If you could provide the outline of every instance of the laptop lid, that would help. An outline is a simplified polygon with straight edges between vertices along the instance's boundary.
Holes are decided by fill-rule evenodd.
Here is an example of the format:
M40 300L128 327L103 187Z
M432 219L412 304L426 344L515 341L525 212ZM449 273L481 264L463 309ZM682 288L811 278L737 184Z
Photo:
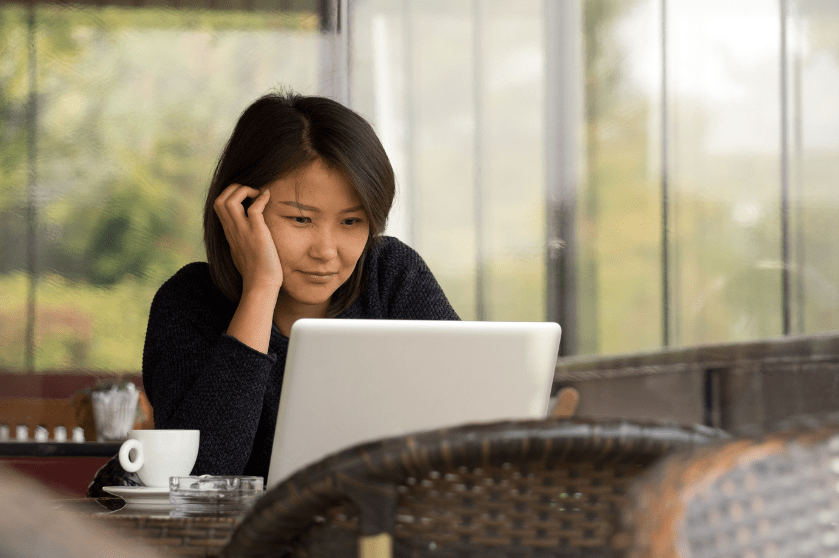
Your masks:
M270 488L301 468L348 446L386 437L469 423L511 419L542 418L547 415L561 332L559 324L547 322L503 322L301 319L292 326L267 484Z

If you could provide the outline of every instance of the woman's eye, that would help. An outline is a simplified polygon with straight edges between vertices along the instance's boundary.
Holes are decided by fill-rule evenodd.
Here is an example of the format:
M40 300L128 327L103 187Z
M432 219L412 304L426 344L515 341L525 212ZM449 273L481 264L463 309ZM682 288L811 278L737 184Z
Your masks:
M343 221L343 224L351 226L361 222L361 219L357 218L348 218Z
M290 217L295 223L300 224L307 224L312 221L309 217L299 216L294 216Z

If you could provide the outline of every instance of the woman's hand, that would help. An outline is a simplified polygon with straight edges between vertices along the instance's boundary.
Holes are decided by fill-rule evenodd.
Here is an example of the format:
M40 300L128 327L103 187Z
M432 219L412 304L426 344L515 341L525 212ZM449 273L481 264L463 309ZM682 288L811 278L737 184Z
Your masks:
M233 261L243 279L243 293L227 330L227 334L263 353L268 353L273 315L283 278L280 260L271 234L264 220L263 213L271 195L267 188L261 191L234 183L225 189L214 202L214 209L220 220L230 247ZM242 202L249 198L255 199L247 211Z
M254 188L233 183L225 189L214 202L214 209L221 223L231 250L232 259L243 279L243 296L252 291L261 291L274 292L275 298L282 284L283 277L281 263L272 237L263 217L263 212L270 198L270 192L267 188L260 191ZM242 202L249 198L255 199L247 210Z

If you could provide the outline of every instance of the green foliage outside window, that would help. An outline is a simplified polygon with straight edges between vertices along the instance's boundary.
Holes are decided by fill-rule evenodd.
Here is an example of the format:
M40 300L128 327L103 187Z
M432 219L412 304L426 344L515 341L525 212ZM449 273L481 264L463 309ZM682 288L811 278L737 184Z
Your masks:
M160 9L74 8L39 6L35 14L36 90L36 159L30 162L28 117L31 99L28 8L6 4L0 10L0 246L0 368L24 371L27 319L34 319L35 364L38 370L94 369L136 372L139 368L149 304L159 285L183 264L204 258L201 231L203 198L217 155L239 111L256 96L280 84L278 76L291 73L295 79L311 79L311 47L276 63L277 43L297 44L318 33L315 14L251 14L232 12L189 12ZM29 317L30 241L36 242L36 313ZM28 229L30 202L36 212L34 236Z

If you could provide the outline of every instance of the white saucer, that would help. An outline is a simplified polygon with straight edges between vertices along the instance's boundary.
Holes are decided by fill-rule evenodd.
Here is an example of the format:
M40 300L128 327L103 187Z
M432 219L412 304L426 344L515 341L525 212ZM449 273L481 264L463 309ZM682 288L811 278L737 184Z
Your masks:
M129 486L110 486L102 488L107 492L123 498L128 506L157 507L172 507L169 498L169 488L161 487Z

